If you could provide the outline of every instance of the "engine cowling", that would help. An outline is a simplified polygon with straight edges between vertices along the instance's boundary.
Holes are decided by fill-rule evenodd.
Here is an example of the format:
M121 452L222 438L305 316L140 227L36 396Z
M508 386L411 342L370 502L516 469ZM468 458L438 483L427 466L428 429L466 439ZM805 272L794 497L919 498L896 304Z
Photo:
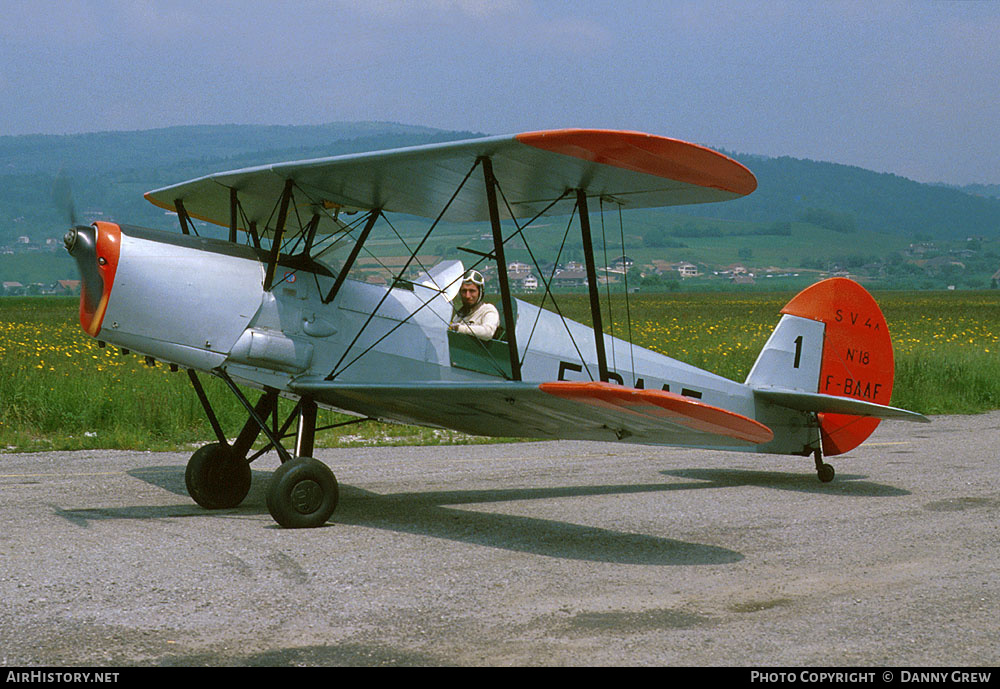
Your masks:
M187 367L209 369L221 364L259 309L263 294L263 268L255 249L228 242L99 221L90 226L75 226L64 237L66 247L77 263L82 282L80 316L82 328L92 336L124 348Z

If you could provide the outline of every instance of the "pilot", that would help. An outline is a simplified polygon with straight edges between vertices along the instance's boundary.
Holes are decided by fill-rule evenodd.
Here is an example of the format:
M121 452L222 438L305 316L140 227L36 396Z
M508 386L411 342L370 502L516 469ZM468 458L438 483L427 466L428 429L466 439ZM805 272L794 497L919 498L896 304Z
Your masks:
M475 270L470 270L463 276L459 294L462 305L454 314L449 328L457 332L473 336L481 340L489 340L493 338L499 326L499 314L495 306L483 300L485 279L482 274Z

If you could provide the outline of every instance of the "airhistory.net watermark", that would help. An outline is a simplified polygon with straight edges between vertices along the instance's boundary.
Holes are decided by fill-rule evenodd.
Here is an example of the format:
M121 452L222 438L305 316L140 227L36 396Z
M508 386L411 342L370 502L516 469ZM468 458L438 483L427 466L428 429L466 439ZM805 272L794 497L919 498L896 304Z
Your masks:
M99 683L117 683L120 672L73 672L38 670L29 671L25 670L8 670L5 675L5 683L65 683L76 684Z

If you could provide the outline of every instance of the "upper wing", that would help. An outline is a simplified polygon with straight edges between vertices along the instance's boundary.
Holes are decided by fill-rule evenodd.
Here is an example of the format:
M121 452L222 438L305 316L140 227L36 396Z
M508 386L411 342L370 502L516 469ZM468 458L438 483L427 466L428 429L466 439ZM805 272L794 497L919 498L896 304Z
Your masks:
M756 179L744 166L715 151L678 140L641 133L601 130L552 130L276 164L218 173L146 193L147 200L165 209L174 210L179 199L189 215L224 226L230 225L230 190L235 188L246 219L265 227L288 180L293 180L296 188L323 217L334 208L383 210L436 218L461 186L443 219L455 221L477 221L489 219L482 174L462 185L478 158L488 157L492 162L495 175L515 217L533 217L568 190L584 189L590 197L612 197L627 208L662 206L720 201L749 194L756 188ZM547 211L552 214L569 213L574 198ZM321 233L339 230L330 217L321 219ZM510 217L504 203L500 213Z
M296 381L291 387L294 392L309 395L318 401L335 407L373 417L418 424L440 426L476 435L548 439L623 440L640 443L704 447L746 447L771 441L774 433L766 426L744 416L665 391L635 389L604 382L488 383L352 384L309 379Z

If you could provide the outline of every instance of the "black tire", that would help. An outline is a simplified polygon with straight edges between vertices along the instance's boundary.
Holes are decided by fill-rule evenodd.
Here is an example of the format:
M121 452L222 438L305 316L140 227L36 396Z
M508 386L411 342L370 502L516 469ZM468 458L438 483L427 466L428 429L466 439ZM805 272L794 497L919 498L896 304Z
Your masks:
M310 457L296 457L280 466L273 474L268 488L266 501L269 512L278 524L286 528L309 528L321 526L326 523L336 508L339 501L339 488L333 472L323 463Z
M212 443L202 447L193 454L186 467L185 480L188 492L197 504L207 509L220 509L236 507L241 503L248 493L251 485L251 470L249 464L242 458L234 457L230 446L219 443Z
M832 465L823 463L817 470L819 480L824 483L831 482L835 476L835 471Z

